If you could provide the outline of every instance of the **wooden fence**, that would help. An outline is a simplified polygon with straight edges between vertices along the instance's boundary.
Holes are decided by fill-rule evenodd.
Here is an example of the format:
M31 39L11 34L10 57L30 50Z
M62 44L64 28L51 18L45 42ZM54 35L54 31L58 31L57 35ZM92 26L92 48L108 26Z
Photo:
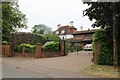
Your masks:
M0 45L2 46L2 55L6 56L7 57L11 57L12 55L12 50L11 45L6 45L8 44L4 45Z

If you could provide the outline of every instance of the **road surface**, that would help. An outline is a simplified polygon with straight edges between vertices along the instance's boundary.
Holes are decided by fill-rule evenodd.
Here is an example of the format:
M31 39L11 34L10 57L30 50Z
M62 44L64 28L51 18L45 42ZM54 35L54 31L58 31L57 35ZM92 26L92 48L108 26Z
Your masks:
M28 72L22 69L20 69L16 67L11 66L7 64L2 64L2 78L44 78L46 76L40 75L42 76L32 73Z

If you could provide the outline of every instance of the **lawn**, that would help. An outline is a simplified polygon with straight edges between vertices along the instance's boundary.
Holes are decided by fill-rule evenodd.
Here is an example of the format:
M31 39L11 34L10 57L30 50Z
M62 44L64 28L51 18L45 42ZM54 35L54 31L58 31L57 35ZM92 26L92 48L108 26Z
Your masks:
M88 68L83 70L83 72L95 75L106 78L118 78L119 77L120 79L120 67L119 69L117 68L113 68L113 66L101 65L92 65L92 66ZM119 76L118 77L118 75L119 75Z

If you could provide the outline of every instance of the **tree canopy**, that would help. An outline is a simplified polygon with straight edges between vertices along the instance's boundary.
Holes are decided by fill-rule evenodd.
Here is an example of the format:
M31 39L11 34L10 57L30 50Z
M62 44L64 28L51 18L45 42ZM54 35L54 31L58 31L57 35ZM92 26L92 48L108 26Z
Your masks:
M97 27L104 28L111 27L112 29L113 23L113 7L112 2L84 2L84 3L89 5L90 7L88 9L84 10L83 14L84 16L88 16L90 20L96 19L94 20L96 20L92 26L93 27ZM120 25L119 21L120 23L120 8L119 4L120 6L120 2L116 2L115 5L116 17L117 21L116 19L117 23L116 21L116 26L119 26Z
M38 24L40 25L35 25L32 29L33 34L34 33L41 34L48 34L52 32L52 29L49 27L43 24Z
M119 44L120 38L119 39L120 33L118 33L120 30L120 1L118 2L84 2L84 4L88 4L89 8L85 10L84 10L83 14L84 16L88 16L90 20L96 19L94 20L97 20L93 23L92 27L99 27L104 30L104 32L100 32L99 34L103 33L104 34L100 36L105 36L103 37L107 40L100 41L100 46L102 46L100 49L101 51L99 51L99 55L103 53L104 53L104 55L108 53L104 52L102 51L110 51L108 48L109 48L111 47L107 44L105 43L109 43L113 46L113 50L112 52L111 50L112 54L114 50L114 62L115 61L114 64L116 64L115 62L116 62L115 60L117 58L117 53L118 55L118 60L120 60L120 55L118 53L120 52L119 47L120 49L120 42ZM103 47L102 43L103 44L104 42L104 47L108 47L106 50ZM106 32L109 32L109 34L106 34ZM111 34L111 38L109 37ZM106 61L108 60L107 58ZM102 56L101 58L103 58ZM108 54L109 56L109 53ZM115 57L116 55L116 58ZM120 63L119 64L120 66Z
M27 22L26 15L22 13L19 9L19 7L17 1L13 1L15 2L12 1L10 2L3 2L1 3L2 7L2 15L1 13L2 17L2 40L9 41L9 37L11 32L14 32L18 30L16 29L23 28L27 28L26 24Z

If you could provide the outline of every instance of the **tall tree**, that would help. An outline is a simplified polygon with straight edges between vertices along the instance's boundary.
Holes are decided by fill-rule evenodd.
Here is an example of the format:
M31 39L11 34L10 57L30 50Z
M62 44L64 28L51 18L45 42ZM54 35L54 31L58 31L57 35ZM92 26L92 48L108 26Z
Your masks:
M90 21L91 20L95 19L96 20L93 24L92 27L99 27L103 29L107 29L110 28L113 32L110 33L113 34L113 39L114 49L113 47L114 55L114 65L117 64L117 58L118 60L117 56L118 52L118 47L116 46L120 45L120 44L117 44L117 41L120 40L118 37L119 35L120 37L120 33L117 32L120 31L119 24L120 26L120 5L119 7L120 3L120 2L114 2L116 3L108 2L84 2L84 3L89 5L90 7L83 12L84 17L85 16L89 16Z
M10 2L4 2L0 3L2 4L2 15L1 13L2 17L2 40L9 41L9 37L11 32L15 32L17 29L22 28L27 28L26 23L27 23L27 19L25 17L27 16L25 15L20 11L19 10L18 2L16 1L12 1Z
M40 25L35 25L32 29L33 34L34 33L43 34L48 34L52 32L52 29L49 27L43 24L38 24Z

